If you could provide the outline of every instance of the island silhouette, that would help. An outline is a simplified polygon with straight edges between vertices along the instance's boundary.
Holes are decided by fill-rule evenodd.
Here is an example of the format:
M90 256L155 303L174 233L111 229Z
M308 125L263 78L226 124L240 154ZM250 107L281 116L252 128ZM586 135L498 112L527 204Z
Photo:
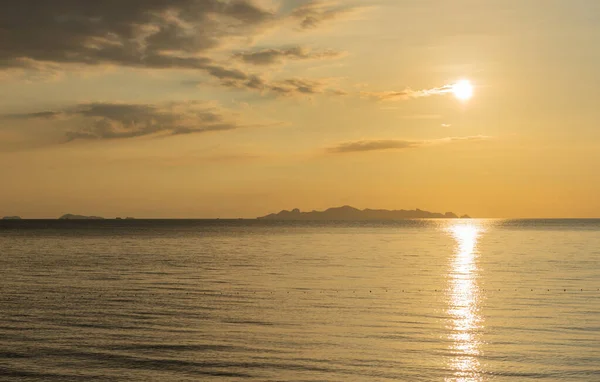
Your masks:
M362 210L346 205L346 206L330 208L324 211L320 211L302 212L298 209L288 210L283 210L278 213L274 213L264 216L256 218L262 220L329 220L359 221L364 220L394 220L411 219L434 218L445 218L456 219L460 217L452 212L441 213L425 211L420 209L410 210L366 209ZM466 219L471 217L463 214L460 218Z
M103 217L95 216L89 216L70 214L65 214L58 219L61 220L104 220L104 218Z

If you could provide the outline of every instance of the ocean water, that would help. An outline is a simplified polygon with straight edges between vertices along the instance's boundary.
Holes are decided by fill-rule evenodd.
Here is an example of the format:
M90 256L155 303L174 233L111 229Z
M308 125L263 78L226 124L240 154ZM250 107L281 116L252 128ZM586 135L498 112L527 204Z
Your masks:
M307 223L251 221L0 221L0 381L201 381L209 380L312 381L600 381L600 220L477 220L473 219L354 223Z

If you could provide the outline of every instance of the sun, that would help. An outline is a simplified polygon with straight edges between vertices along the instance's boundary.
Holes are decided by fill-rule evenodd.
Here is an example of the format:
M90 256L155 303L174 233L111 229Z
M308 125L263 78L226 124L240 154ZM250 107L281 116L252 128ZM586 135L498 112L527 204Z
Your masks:
M473 86L469 80L461 80L451 86L451 91L456 98L462 101L466 101L473 97Z

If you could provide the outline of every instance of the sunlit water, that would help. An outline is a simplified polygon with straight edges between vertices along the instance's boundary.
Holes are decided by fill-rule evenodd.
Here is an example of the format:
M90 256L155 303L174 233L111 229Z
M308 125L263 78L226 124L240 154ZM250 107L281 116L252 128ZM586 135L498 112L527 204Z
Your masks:
M0 222L0 381L148 381L253 380L352 381L394 380L407 381L600 381L600 220L520 221L440 220L385 223L282 223L251 221Z

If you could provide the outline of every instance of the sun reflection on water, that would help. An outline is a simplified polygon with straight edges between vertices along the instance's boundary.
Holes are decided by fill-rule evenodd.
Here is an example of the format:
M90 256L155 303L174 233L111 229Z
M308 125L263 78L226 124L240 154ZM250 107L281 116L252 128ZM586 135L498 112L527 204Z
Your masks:
M454 376L446 381L480 381L480 364L478 360L480 353L480 345L479 332L483 324L479 311L480 301L480 291L477 283L478 271L476 259L478 254L477 249L477 241L484 229L475 222L458 221L447 228L448 233L455 239L457 243L449 274L448 312L451 318L450 331L451 348L453 356L449 366L455 371Z

